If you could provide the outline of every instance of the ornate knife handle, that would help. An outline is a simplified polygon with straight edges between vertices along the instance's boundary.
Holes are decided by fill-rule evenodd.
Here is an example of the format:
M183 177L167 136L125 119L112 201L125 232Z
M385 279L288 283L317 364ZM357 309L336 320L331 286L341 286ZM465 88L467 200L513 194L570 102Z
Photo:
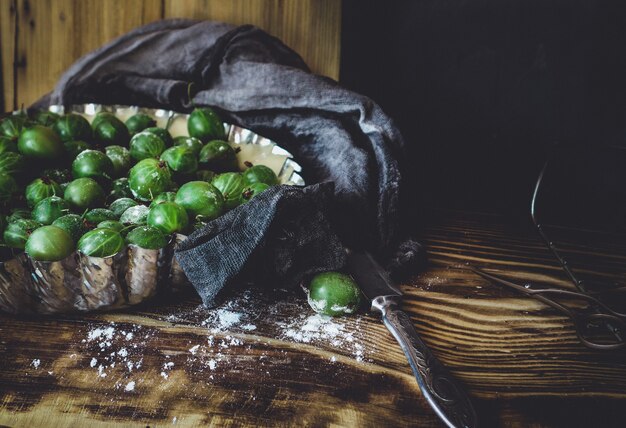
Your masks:
M399 343L407 357L420 389L427 401L446 425L452 428L459 428L463 427L472 428L477 426L477 419L475 411L467 394L464 390L454 379L451 374L433 354L419 336L407 314L399 308L398 299L394 296L382 296L373 300L372 309L381 312L383 321L385 325Z

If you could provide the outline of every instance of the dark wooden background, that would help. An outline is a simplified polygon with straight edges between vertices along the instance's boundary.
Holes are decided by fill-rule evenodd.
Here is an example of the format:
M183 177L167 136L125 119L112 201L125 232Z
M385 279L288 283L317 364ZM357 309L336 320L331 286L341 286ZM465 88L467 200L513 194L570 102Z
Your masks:
M0 103L7 110L27 106L52 89L59 77L77 58L134 28L164 18L185 18L218 20L236 25L249 24L256 25L282 40L301 55L314 72L337 79L339 74L341 2L335 0L134 0L0 0L0 21L1 73L4 103Z

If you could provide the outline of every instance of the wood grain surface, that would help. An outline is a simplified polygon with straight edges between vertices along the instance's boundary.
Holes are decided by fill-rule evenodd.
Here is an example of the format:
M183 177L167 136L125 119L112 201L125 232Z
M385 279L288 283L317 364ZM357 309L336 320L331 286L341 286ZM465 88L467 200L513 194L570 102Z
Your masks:
M15 59L16 52L15 47L16 35L16 16L17 0L0 0L0 62L1 70L0 74L3 94L0 107L3 107L3 111L13 110L13 105L17 103L15 89L15 75L14 71L16 62Z
M184 1L164 0L164 16L169 18L184 17L192 17L196 19L209 19L231 23L236 25L253 24L276 36L302 56L313 72L331 77L337 80L339 76L341 24L341 0L188 0Z
M341 2L337 0L190 0L186 1L162 0L40 0L0 0L0 38L4 110L8 111L29 105L51 90L62 73L78 58L134 28L162 18L184 17L188 18L218 20L234 24L254 24L280 38L302 56L314 72L338 79L339 73Z
M113 422L126 426L402 426L441 427L421 396L401 350L376 316L364 311L354 317L321 320L310 311L301 291L260 289L250 286L230 291L216 309L203 309L192 292L162 297L136 309L118 312L33 319L0 315L0 424L15 426L103 426ZM406 297L404 306L424 340L471 392L483 426L529 427L622 426L626 416L626 354L622 351L592 351L579 344L569 320L540 303L496 286L472 274L462 266L465 261L519 281L569 287L569 283L534 233L530 223L512 224L496 216L470 213L436 212L422 236L432 255L429 269L401 285ZM621 274L603 269L603 277L617 278ZM586 247L601 252L601 239Z

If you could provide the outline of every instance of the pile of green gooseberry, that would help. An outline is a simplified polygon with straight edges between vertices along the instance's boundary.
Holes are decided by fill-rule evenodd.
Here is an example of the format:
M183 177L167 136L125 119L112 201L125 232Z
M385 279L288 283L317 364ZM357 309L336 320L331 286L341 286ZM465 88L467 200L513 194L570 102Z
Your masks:
M0 234L3 246L16 250L23 250L33 259L41 261L60 261L76 250L88 256L109 257L119 253L128 243L147 249L158 249L167 245L172 234L186 234L242 204L279 182L276 175L268 166L246 163L246 170L240 171L236 150L227 142L223 122L211 108L196 108L189 116L187 126L189 135L173 138L167 129L157 127L154 119L149 115L137 113L124 122L110 112L99 112L91 123L80 114L72 113L61 115L46 111L32 113L18 112L0 121Z

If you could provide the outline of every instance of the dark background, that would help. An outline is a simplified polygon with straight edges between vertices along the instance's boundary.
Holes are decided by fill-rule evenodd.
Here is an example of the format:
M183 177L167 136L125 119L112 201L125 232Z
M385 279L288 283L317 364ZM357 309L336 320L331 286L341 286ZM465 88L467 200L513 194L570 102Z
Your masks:
M626 2L554 0L494 0L448 1L440 0L371 2L344 0L343 14L341 80L343 85L373 98L398 124L407 142L407 159L403 166L405 181L404 203L412 207L433 206L527 214L535 180L553 143L592 147L626 142Z

